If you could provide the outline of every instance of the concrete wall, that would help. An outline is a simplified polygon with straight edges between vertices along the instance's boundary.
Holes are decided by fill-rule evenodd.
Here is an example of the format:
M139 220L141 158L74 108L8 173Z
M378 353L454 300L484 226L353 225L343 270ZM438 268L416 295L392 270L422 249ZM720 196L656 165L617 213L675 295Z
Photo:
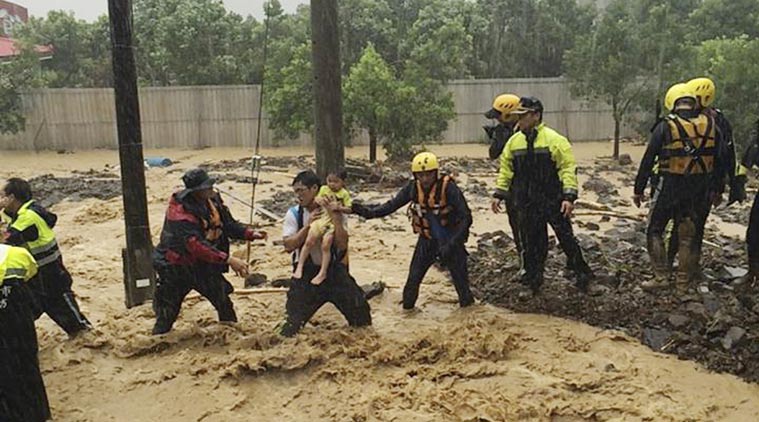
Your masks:
M256 139L259 86L194 86L181 87L141 88L140 96L143 142L149 148L252 147ZM451 121L444 137L445 143L477 142L485 139L481 126L489 122L482 115L496 95L503 92L538 96L546 108L545 121L574 141L608 139L613 135L613 122L609 107L604 104L585 105L570 95L567 81L561 78L535 79L464 80L451 82L448 86L454 97L457 116ZM113 91L109 89L47 89L30 92L24 96L27 124L26 132L10 136L0 136L0 149L24 149L78 150L101 148L115 148L117 144ZM306 134L295 140L274 140L266 124L267 119L264 111L261 145L267 146L311 145L311 137ZM632 130L626 127L622 135L633 135ZM354 143L361 144L368 140L361 138Z

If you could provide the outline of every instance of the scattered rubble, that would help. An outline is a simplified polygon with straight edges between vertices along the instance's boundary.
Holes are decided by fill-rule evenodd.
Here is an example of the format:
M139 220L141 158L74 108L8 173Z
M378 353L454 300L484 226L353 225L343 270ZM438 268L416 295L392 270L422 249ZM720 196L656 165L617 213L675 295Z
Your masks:
M759 298L757 286L742 282L746 264L743 239L726 237L717 231L717 226L707 228L702 255L703 280L693 284L685 291L677 291L674 286L657 291L647 292L640 287L641 281L653 279L646 248L645 223L605 216L596 222L586 220L577 225L596 232L591 235L581 234L577 236L586 258L597 275L586 296L577 290L560 249L552 245L546 263L545 282L539 295L533 296L526 287L516 282L519 260L510 238L503 232L485 233L479 237L477 250L470 255L470 271L473 290L482 300L519 312L543 313L577 320L603 328L620 329L637 338L655 350L697 361L712 370L732 373L750 381L759 382ZM615 162L600 160L595 168L585 170L592 178L582 186L614 201L618 195L614 186L600 175L600 171L616 171L627 174L634 170L622 168ZM748 210L745 204L742 208L718 209L715 213L725 220L748 218ZM613 221L613 227L601 233L600 221Z
M121 196L121 179L112 177L100 178L79 176L69 177L57 177L51 174L46 174L30 179L29 182L35 197L42 206L46 207L50 207L66 199L73 201L80 201L86 198L95 198L103 200L107 200Z

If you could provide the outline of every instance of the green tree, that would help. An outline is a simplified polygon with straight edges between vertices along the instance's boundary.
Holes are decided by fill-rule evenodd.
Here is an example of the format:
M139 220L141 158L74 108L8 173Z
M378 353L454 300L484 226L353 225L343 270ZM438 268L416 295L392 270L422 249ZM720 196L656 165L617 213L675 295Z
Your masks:
M40 86L42 81L38 55L34 52L33 45L22 45L21 55L0 64L0 133L13 134L24 131L26 122L23 106L22 93L30 89Z
M221 2L216 0L135 0L134 5L134 22L137 51L138 74L145 84L162 86L169 85L204 85L249 83L251 69L258 68L260 73L262 62L250 63L250 59L258 56L245 53L260 46L250 44L255 27L260 24L251 19L244 20L241 16L227 11Z
M477 0L474 15L478 20L477 24L470 27L469 31L473 38L474 52L475 58L471 68L474 76L480 78L528 77L539 77L558 76L562 73L564 52L573 46L577 37L587 33L596 12L589 6L580 6L576 0Z
M302 133L311 131L314 125L313 106L313 92L311 62L311 47L309 42L300 44L291 53L291 58L287 64L280 68L269 67L267 71L265 102L267 114L269 118L269 127L273 129L275 139L295 139Z
M348 76L344 81L343 95L347 126L366 129L369 137L369 154L370 162L376 162L378 139L386 137L391 129L389 125L389 119L396 102L396 91L399 87L399 83L393 73L393 69L382 59L371 44L369 44L358 62L353 65Z
M364 47L370 43L379 51L387 53L392 50L397 28L393 25L393 13L386 0L342 0L339 4L339 11L341 47L341 58L343 66L343 72L347 74L351 66L362 56Z
M631 109L634 102L644 92L645 84L640 78L645 72L640 63L641 37L634 19L630 12L629 3L624 0L614 2L608 6L606 12L595 24L590 33L578 38L573 48L566 53L565 60L568 75L572 83L571 87L573 94L588 100L605 102L611 105L615 125L614 134L614 158L618 158L621 123Z
M410 158L416 144L439 141L447 126L447 121L454 116L454 106L451 95L440 82L432 79L420 68L413 64L408 65L402 78L396 77L392 68L370 44L365 49L361 58L352 68L344 83L344 101L347 125L367 130L370 142L370 162L376 160L376 145L381 142L390 161L401 161Z
M725 114L730 120L734 127L735 139L738 144L745 145L749 142L750 134L754 124L759 118L759 63L756 59L759 55L759 39L753 39L745 36L732 39L721 39L709 40L696 47L696 61L691 73L695 76L709 76L716 82L717 92L715 103Z
M721 38L734 38L744 35L753 38L759 38L759 3L755 0L702 0L700 4L690 15L688 22L691 29L689 38L697 43L707 40Z
M56 88L61 87L91 87L108 86L113 78L103 69L110 69L109 33L107 31L107 19L101 19L92 24L75 18L72 12L50 11L46 18L32 18L29 23L20 27L15 35L26 44L47 45L52 47L54 51L52 58L45 63L44 70L48 86Z
M464 78L468 76L468 65L471 61L472 43L472 37L467 31L465 18L470 11L469 3L459 0L434 0L420 10L417 18L405 38L404 51L408 60L424 68L429 76L436 80L445 81L457 78Z

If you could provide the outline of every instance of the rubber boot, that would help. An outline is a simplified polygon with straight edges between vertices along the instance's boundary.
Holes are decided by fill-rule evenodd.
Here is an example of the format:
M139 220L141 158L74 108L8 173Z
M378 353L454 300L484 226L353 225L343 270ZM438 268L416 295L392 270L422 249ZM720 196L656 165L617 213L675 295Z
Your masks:
M678 231L679 242L678 248L679 264L675 283L676 287L679 292L686 292L693 282L694 275L698 270L698 251L692 246L695 238L695 226L691 218L686 218L679 224Z
M665 288L669 286L669 280L671 269L668 264L668 259L663 240L660 236L650 236L648 240L648 251L654 274L654 279L643 281L640 285L643 290L655 290Z

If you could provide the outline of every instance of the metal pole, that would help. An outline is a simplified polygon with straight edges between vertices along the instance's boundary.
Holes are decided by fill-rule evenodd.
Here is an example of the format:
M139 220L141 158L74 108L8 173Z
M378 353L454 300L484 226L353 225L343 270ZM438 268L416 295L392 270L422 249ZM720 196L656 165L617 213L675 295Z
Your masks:
M126 233L126 247L122 252L127 307L139 305L152 298L155 284L155 278L151 260L153 246L150 234L146 197L137 78L132 41L132 12L130 0L108 0L111 31L114 85L121 175Z
M264 37L263 66L259 95L259 103L257 121L257 129L255 147L255 151L251 161L251 179L252 185L250 207L249 224L252 225L255 209L256 188L260 174L261 159L260 152L260 144L262 125L262 118L266 64L268 52L268 45L269 25L270 15L269 11L270 3L265 3L265 30ZM246 262L250 262L251 252L251 242L247 240Z

